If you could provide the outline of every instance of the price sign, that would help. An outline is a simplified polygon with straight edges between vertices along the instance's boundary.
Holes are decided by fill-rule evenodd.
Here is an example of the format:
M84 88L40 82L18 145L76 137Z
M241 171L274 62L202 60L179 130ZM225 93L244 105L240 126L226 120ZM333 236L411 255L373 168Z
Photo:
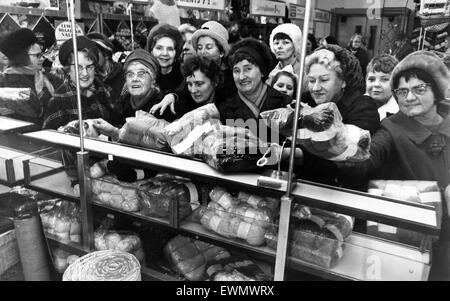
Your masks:
M199 10L203 9L208 10L219 10L221 11L225 10L225 0L176 0L178 7L191 8Z
M268 16L281 17L285 17L285 13L286 5L287 4L278 2L262 0L252 0L251 3L250 10L250 14L255 15Z
M55 21L55 25L57 24L57 25L55 29L55 37L59 45L63 43L65 41L72 38L72 27L70 22L66 21L58 24L56 23L59 21ZM77 23L76 26L76 32L77 36L80 36L85 35L83 31L82 26L84 27L84 23Z

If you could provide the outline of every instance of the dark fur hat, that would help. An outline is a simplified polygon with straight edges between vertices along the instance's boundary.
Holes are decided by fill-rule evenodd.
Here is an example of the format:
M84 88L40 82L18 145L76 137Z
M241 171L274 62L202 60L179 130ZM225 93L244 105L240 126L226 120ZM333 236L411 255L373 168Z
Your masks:
M2 40L0 44L0 51L10 59L13 59L19 55L28 48L32 45L38 42L38 41L34 32L27 28L22 28L13 32L12 32L5 36Z

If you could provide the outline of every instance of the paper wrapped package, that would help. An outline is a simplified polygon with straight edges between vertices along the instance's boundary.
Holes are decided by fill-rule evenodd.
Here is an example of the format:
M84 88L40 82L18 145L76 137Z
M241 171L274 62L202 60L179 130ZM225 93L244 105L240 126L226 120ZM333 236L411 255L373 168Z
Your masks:
M258 168L257 161L264 155L265 151L269 148L268 144L263 142L259 139L247 128L236 127L232 127L220 125L216 127L204 137L201 148L202 152L202 157L205 162L212 167L222 172L252 171ZM275 160L272 164L276 164Z
M141 111L136 112L136 117L127 118L125 123L119 132L119 142L151 149L162 150L167 150L168 146L163 133L164 129L169 123L163 119L159 119L150 114Z
M360 162L368 159L371 139L369 131L363 130L354 125L344 124L340 113L335 103L327 103L321 104L313 108L302 102L300 112L299 128L297 131L297 143L309 152L324 159L334 161L341 161ZM286 136L292 136L292 130L294 115L294 110L288 107L264 112L260 114L268 126L278 131Z
M370 180L368 191L371 194L387 197L404 201L429 205L435 208L437 216L437 223L440 224L442 213L442 196L437 182L433 181L418 181L380 180ZM426 235L417 232L395 227L371 221L367 221L367 234L418 247L425 246L428 244Z
M164 134L174 154L192 157L198 156L202 154L202 145L203 137L214 129L215 126L220 125L218 108L213 104L208 104L186 114L178 120L173 122L165 127Z

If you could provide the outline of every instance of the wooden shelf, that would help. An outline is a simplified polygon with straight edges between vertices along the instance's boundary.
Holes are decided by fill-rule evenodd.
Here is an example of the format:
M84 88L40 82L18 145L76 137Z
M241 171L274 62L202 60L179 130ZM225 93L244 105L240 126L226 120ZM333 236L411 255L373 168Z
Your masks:
M293 190L293 196L295 200L303 204L351 215L357 218L367 219L420 232L425 234L438 235L440 230L434 208L371 195L364 193L359 193L324 185L301 181ZM95 155L112 158L134 165L144 166L158 170L175 173L193 179L240 189L248 190L254 193L279 197L283 196L285 191L261 188L257 184L259 174L244 173L224 174L217 171L200 161L187 159L146 149L93 139L85 138L85 148ZM79 136L49 130L25 134L25 136L51 145L74 150L79 149Z

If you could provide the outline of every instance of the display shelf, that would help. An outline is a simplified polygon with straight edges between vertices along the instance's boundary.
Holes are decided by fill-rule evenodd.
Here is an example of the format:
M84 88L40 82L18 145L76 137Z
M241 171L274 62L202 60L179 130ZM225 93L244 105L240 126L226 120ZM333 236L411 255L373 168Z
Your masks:
M57 247L69 252L78 256L82 256L88 253L90 251L86 249L85 249L82 244L71 241L62 241L56 236L47 232L44 232L45 236L49 245L53 247Z
M32 159L34 156L17 150L5 147L0 147L0 164L3 168L0 168L0 181L3 185L12 186L20 185L24 183L23 161ZM61 167L61 164L53 161L40 158L41 159L35 159L41 164L35 167L32 172L34 175L43 174L50 172L57 168Z
M430 258L429 253L423 253L415 248L386 241L373 237L354 233L346 240L342 259L333 267L329 269L292 257L288 257L288 266L298 271L305 272L323 278L331 280L370 280L393 281L397 280L412 281L427 280L430 268ZM204 228L202 225L191 222L182 222L180 225L180 230L188 234L201 237L200 239L216 244L238 247L243 250L260 254L266 256L274 261L277 251L266 246L254 247L238 240L226 239ZM374 265L371 271L371 265Z
M440 231L438 220L435 210L430 206L409 203L371 195L304 181L300 181L294 189L292 194L295 200L303 204L351 215L357 218L367 219L432 235L438 235ZM120 160L127 163L152 168L166 172L170 172L193 179L230 187L237 189L249 190L255 193L269 196L280 197L285 193L281 190L274 190L258 187L257 182L259 175L248 173L228 174L220 173L202 162L183 158L150 150L95 139L85 138L85 148L95 155ZM26 134L26 137L55 146L73 150L79 148L79 136L58 132L51 130L45 130Z
M15 119L2 116L0 116L0 134L21 133L28 131L37 130L38 126L33 123Z

